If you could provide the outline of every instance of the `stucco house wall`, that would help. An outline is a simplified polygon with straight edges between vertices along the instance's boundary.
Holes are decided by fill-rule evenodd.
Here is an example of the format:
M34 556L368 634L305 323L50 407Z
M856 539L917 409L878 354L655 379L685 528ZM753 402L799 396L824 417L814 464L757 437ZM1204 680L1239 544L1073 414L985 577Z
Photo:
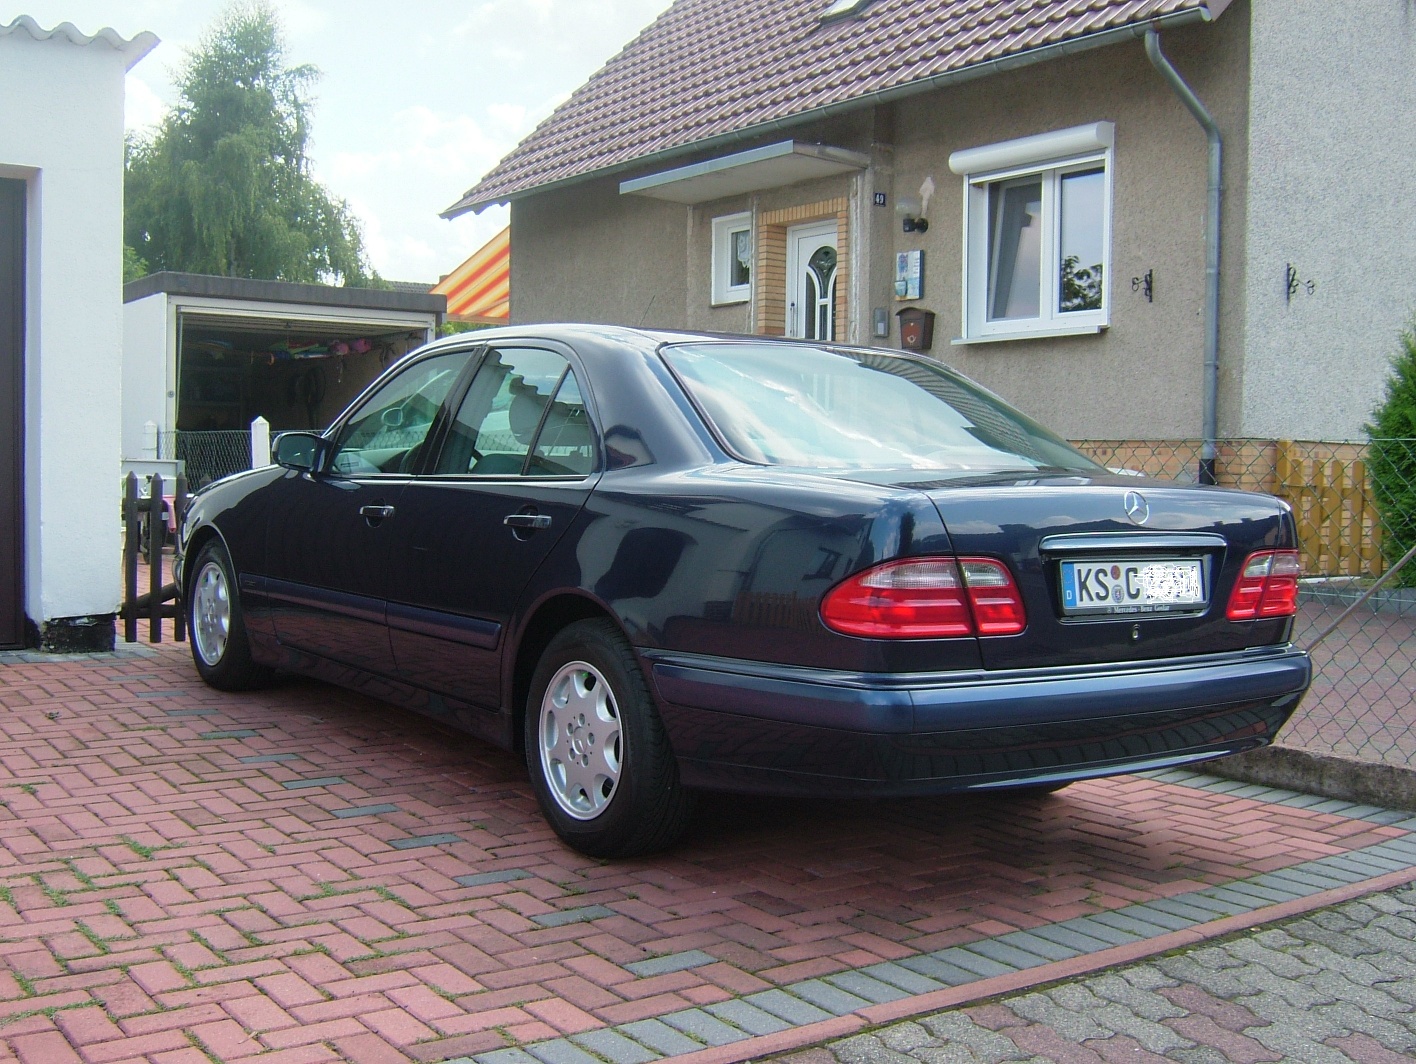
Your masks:
M758 220L786 207L843 198L849 205L845 320L838 323L838 337L856 343L898 344L893 255L917 247L925 252L925 287L918 305L937 313L933 356L962 370L1070 438L1195 438L1202 432L1204 249L1206 197L1205 135L1149 62L1139 37L1134 42L1090 51L790 130L794 139L848 149L871 157L871 169L689 206L618 193L616 179L535 194L513 202L513 319L594 320L736 332L754 332L764 277L754 278L753 302L714 306L711 291L713 218L748 211ZM1099 121L1116 124L1109 328L1098 335L953 345L962 330L963 216L965 180L948 170L950 152ZM1248 62L1248 8L1241 2L1216 23L1164 33L1164 50L1214 114L1227 138L1224 305L1232 309L1222 349L1221 412L1237 432L1241 375ZM934 182L927 233L903 234L894 206L899 196L917 197L926 177ZM1132 292L1129 279L1154 270L1155 302ZM873 336L874 308L885 308L890 336ZM886 206L873 205L876 191L887 193Z
M25 374L25 612L43 641L62 646L68 628L112 639L113 616L120 602L120 407L122 335L121 296L124 75L157 41L148 33L130 41L57 31L46 37L30 20L20 19L0 39L0 175L23 179L28 189Z
M1244 345L1247 355L1240 424L1248 435L1332 439L1363 438L1363 426L1381 397L1399 332L1416 311L1416 214L1410 209L1416 195L1416 8L1406 0L1330 3L1323 0L1249 0L1252 15L1249 166L1248 271L1243 304ZM1297 272L1298 288L1289 299L1286 280L1289 265Z

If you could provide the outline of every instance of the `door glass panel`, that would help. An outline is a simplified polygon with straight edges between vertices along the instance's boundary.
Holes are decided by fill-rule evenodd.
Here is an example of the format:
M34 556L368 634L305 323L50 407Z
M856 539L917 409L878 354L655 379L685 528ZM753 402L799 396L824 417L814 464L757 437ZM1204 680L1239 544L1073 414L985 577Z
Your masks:
M594 455L590 427L580 390L574 374L567 371L544 420L529 470L530 475L586 475L592 471Z
M1042 225L1042 183L1037 177L1019 181L994 184L989 189L990 232L992 237L989 248L989 320L1001 320L1039 317L1040 307Z
M1105 181L1103 169L1063 174L1061 178L1061 241L1059 271L1059 313L1102 309L1104 238Z
M454 351L419 361L388 381L367 400L341 430L334 449L331 468L336 472L354 476L409 472L413 469L434 419L469 357L468 351Z
M819 248L812 254L808 262L807 289L807 325L806 338L829 340L834 338L834 283L837 261L837 250L827 244Z
M505 476L525 474L533 442L551 403L568 371L568 363L560 354L533 348L498 349L488 353L458 411L437 464L437 473Z

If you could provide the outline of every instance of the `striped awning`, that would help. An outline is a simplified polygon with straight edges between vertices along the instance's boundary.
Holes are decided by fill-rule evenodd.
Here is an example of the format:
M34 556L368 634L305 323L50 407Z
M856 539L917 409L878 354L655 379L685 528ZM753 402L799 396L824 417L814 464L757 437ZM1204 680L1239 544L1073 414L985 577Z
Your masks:
M432 288L431 293L444 295L447 300L447 319L494 325L506 324L509 319L510 257L510 229L509 225Z

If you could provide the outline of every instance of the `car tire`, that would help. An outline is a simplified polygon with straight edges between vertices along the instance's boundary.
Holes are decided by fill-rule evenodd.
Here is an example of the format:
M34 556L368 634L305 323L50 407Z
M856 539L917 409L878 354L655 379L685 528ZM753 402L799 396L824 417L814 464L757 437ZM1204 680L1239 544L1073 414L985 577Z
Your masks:
M248 690L267 683L272 675L271 670L253 661L240 602L237 582L228 554L219 540L213 539L202 547L191 570L191 578L186 586L185 605L192 656L199 675L209 686L226 691Z
M682 835L691 814L691 795L679 782L677 763L633 651L618 629L606 620L577 621L559 633L545 650L532 678L525 715L525 745L528 770L544 816L562 841L592 857L629 857L669 847Z

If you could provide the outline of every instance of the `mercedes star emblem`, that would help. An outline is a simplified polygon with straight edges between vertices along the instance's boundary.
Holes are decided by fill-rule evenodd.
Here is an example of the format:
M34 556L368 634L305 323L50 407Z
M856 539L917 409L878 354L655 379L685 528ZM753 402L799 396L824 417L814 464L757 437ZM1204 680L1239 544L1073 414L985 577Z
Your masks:
M1148 502L1143 495L1136 491L1127 491L1124 497L1123 506L1127 516L1135 525L1144 525L1150 517L1150 510Z

